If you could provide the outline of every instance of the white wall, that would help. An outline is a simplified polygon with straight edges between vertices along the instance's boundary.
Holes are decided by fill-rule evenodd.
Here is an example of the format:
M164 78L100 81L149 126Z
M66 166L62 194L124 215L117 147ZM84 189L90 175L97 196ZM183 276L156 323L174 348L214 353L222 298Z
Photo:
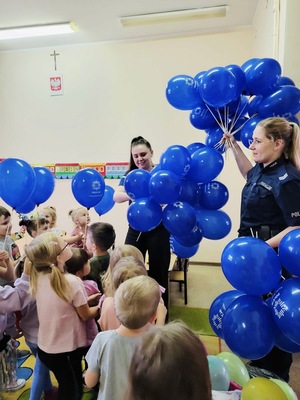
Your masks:
M60 54L57 59L58 71L64 76L64 96L50 97L48 87L49 75L53 70L52 48L14 52L0 52L0 123L3 140L0 153L0 157L18 157L33 164L63 162L94 162L127 161L129 156L129 143L133 136L142 135L150 141L154 149L154 162L158 162L163 151L172 144L185 144L205 140L205 133L194 129L189 122L189 112L180 111L170 106L165 97L165 88L169 79L178 74L187 74L193 76L199 72L210 68L234 63L240 65L252 57L273 56L269 47L272 25L270 21L267 34L258 31L254 39L252 30L173 39L111 44L96 44L63 47L54 49ZM218 178L229 188L230 198L224 209L232 219L232 232L225 238L218 241L203 240L199 251L193 260L207 262L219 262L223 247L236 236L239 220L240 194L244 182L237 170L231 153L225 159L225 167ZM58 225L69 232L73 227L67 214L69 209L79 206L71 193L71 181L56 181L55 192L45 204L54 205L58 212ZM117 233L117 243L123 243L127 227L126 214L127 204L118 204L100 220L113 223ZM100 219L95 212L91 210L92 223ZM13 218L15 231L18 224L18 216L14 214ZM115 187L118 182L108 179L107 183Z

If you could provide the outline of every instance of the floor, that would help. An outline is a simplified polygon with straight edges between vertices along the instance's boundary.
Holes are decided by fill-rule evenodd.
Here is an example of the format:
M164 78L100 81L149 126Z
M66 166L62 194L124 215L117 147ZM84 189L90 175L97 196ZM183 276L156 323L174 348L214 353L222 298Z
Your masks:
M187 277L188 283L188 302L187 307L196 307L209 309L212 302L218 295L226 291L234 289L226 279L222 271L221 267L217 266L197 265L190 265L188 271ZM293 362L290 375L290 385L300 399L300 353L293 354ZM221 351L230 351L223 340L218 340L212 337L201 337L207 348L210 354L216 354ZM170 305L180 305L184 306L184 293L179 291L179 284L176 282L171 282L169 287L170 293Z

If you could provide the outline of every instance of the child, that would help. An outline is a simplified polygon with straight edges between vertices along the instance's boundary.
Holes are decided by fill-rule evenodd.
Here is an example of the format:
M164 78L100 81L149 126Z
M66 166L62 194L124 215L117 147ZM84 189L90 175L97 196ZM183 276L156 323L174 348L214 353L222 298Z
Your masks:
M11 220L11 215L9 211L4 207L0 205L0 267L3 267L5 269L1 269L0 276L0 285L4 285L8 284L13 285L14 279L15 281L14 265L12 257L12 248L15 244L13 240L10 236L12 227Z
M90 261L87 252L83 249L75 248L71 248L73 254L70 259L66 261L66 268L68 272L82 279L90 273ZM96 282L92 280L82 280L88 299L89 305L98 305L101 294L99 290ZM86 321L87 348L86 352L94 339L98 333L98 328L95 320L91 319Z
M101 281L101 277L106 271L109 265L110 255L108 250L112 247L115 241L116 236L115 231L112 225L108 223L101 222L97 222L90 225L88 229L87 236L87 240L86 244L87 248L93 255L90 261L91 267L91 271L87 279L91 279L97 282L99 290L103 292Z
M24 227L30 236L33 238L44 232L49 230L49 223L47 219L43 217L38 217L28 218L25 216L19 221L19 226Z
M82 394L82 348L86 346L86 333L84 321L97 317L97 306L89 308L84 287L80 278L65 272L65 262L72 257L72 251L62 238L51 232L46 232L33 239L31 243L26 246L25 252L32 263L32 269L30 277L31 294L36 300L39 323L38 342L38 358L54 373L59 385L57 398L67 400L80 399Z
M112 286L114 293L117 289L121 283L136 276L142 276L140 275L148 276L147 271L143 262L139 259L137 259L131 256L127 256L120 259L115 266L112 273ZM98 321L102 331L112 329L116 329L120 326L120 322L116 316L114 305L114 297L105 297L102 305L100 318ZM157 319L154 321L158 324L164 324L166 315L166 308L161 300L158 306L157 313Z
M128 372L131 359L135 348L143 334L148 331L156 317L156 312L158 304L160 300L160 291L159 286L156 281L147 276L137 276L122 283L117 290L115 294L115 306L116 314L121 323L120 327L116 330L101 332L97 335L86 357L88 365L88 369L85 374L85 381L87 386L91 388L100 382L99 387L98 400L121 400L124 396L124 388L126 388L128 383Z
M212 400L211 385L208 363L204 346L197 335L181 322L176 322L158 327L153 327L149 332L144 334L134 352L131 362L127 384L128 388L125 399L128 400L163 400L167 399L178 400L186 399L193 400Z
M83 207L79 207L77 208L69 211L69 215L72 219L75 225L75 227L71 233L71 237L76 237L77 239L75 242L71 243L71 247L83 248L87 251L86 244L86 237L88 225L90 223L90 219L89 214L87 208Z
M15 328L15 316L14 312L19 310L27 305L31 299L29 291L30 262L25 262L24 272L19 280L18 278L14 283L15 287L7 285L3 287L0 286L0 300L1 304L0 323L0 398L2 393L5 391L14 391L18 390L25 385L25 379L17 379L17 359L15 342L10 335L15 336L17 332Z
M113 296L114 292L111 281L112 277L112 273L115 266L118 261L122 258L127 256L131 256L144 262L144 258L140 250L134 246L130 245L121 245L116 247L111 253L110 257L109 266L106 272L102 275L101 280L102 285L105 296Z

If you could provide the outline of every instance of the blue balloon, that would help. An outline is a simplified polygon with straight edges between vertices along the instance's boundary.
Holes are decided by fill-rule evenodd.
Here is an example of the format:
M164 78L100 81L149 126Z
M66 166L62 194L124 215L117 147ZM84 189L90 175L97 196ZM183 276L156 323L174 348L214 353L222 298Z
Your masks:
M134 229L140 232L147 232L152 230L158 226L161 222L162 216L162 210L160 205L151 198L138 199L129 206L127 213L127 219L130 226Z
M295 115L300 109L300 90L294 86L290 85L278 87L272 94L268 96L263 98L259 105L258 113L260 117L265 118L270 117L281 116L286 118Z
M0 163L0 191L2 199L10 206L14 209L18 206L24 204L24 202L32 196L36 183L36 176L33 168L25 161L20 159L14 158L7 158Z
M230 382L230 378L228 369L224 361L220 358L216 356L212 355L208 355L207 357L209 369L211 385L213 390L218 391L227 391L229 388Z
M171 235L170 238L170 246L172 253L174 253L177 257L184 258L190 258L196 254L199 248L199 244L198 244L191 246L184 246L177 241L174 236Z
M124 188L126 192L131 199L135 199L149 197L150 194L149 189L149 183L151 175L148 171L141 169L135 169L128 173L125 178L124 184Z
M236 290L232 290L219 294L212 303L209 310L209 321L212 328L218 337L224 339L222 324L223 319L227 309L230 304L237 298L244 294L243 292Z
M246 86L247 90L250 94L261 95L265 96L270 94L277 87L279 78L281 75L281 67L278 61L274 59L270 58L261 58L255 62L252 66L246 73Z
M100 215L103 215L110 211L113 207L115 203L115 201L113 199L114 194L115 190L110 186L109 185L105 185L104 195L103 196L99 203L95 206L94 205L94 209L100 217Z
M36 206L36 202L30 196L30 198L25 200L23 204L18 205L16 208L16 212L20 214L27 214L34 210Z
M166 91L166 97L169 103L174 107L181 110L191 110L198 106L201 101L199 90L199 85L198 81L193 79L190 75L177 75L170 79L167 84Z
M34 169L36 177L36 185L32 195L32 199L35 203L38 206L48 200L52 194L54 190L55 185L54 176L52 172L46 167L40 166L35 166Z
M231 220L227 213L221 210L197 209L196 214L197 218L197 222L198 222L201 228L203 233L203 237L213 240L218 240L223 238L227 236L231 229L232 225Z
M210 110L203 101L202 104L199 105L191 111L190 116L190 121L191 125L197 129L203 130L212 128L217 126L217 121L216 119L218 116L215 110Z
M174 236L174 238L177 242L183 246L189 247L194 246L200 243L203 237L202 231L200 227L196 224L192 231L188 234L184 235Z
M274 345L276 328L269 306L259 297L247 295L241 295L228 306L222 322L223 328L224 340L233 353L241 357L252 360L259 359L263 357L270 352Z
M191 233L194 228L196 224L196 215L195 211L193 207L187 203L183 202L175 202L177 203L170 204L165 207L162 214L162 220L163 224L168 231L174 236L187 235Z
M213 148L222 154L223 153L225 152L226 148L224 144L224 143L221 142L224 134L223 130L221 128L217 127L218 128L211 129L206 137L205 143L207 147Z
M263 97L264 96L259 95L257 96L255 96L251 97L250 102L248 108L248 113L250 117L257 115L258 113L260 102L262 101Z
M205 144L204 144L200 142L195 142L193 143L192 143L187 146L187 150L189 151L191 155L196 151L202 148L205 148L206 147Z
M194 80L199 82L199 84L201 83L203 76L206 72L207 71L201 71L195 75Z
M201 185L200 188L201 193L200 196L200 205L204 208L211 210L216 210L222 208L227 202L229 198L229 193L227 187L222 183L215 180L208 183Z
M251 58L241 65L241 69L243 70L245 74L254 66L252 65L255 65L258 60L261 60L258 58Z
M294 342L291 340L278 329L277 328L275 339L275 346L282 350L287 352L294 353L300 352L300 344L298 344Z
M181 191L181 181L179 176L174 173L170 171L164 170L160 170L153 174L150 179L149 184L149 188L150 194L154 200L161 204L165 204L175 202L179 198Z
M241 131L241 135L240 136L241 140L245 147L249 148L252 142L253 134L254 130L259 122L262 121L262 118L258 116L254 116L256 117L251 117L244 125Z
M224 67L228 70L235 76L236 80L236 96L235 98L239 96L243 91L245 88L246 82L246 78L245 73L240 66L239 66L235 64L231 64Z
M296 86L294 81L290 78L285 76L281 76L278 81L277 84L278 86L282 86L289 85Z
M276 324L279 329L286 337L300 346L300 278L291 278L282 282L279 288L273 293L271 304L273 316Z
M206 183L214 179L219 175L222 170L224 165L224 161L222 155L216 150L207 146L194 152L191 156L191 167L189 172L187 176L189 180L199 183Z
M218 108L225 105L236 98L237 87L236 84L236 79L232 72L222 67L215 67L210 69L203 75L200 86L200 92L204 102L208 104L209 106Z
M150 172L151 177L152 175L160 170L161 170L161 166L162 165L158 164L154 166Z
M187 174L190 168L191 161L191 157L189 152L184 146L178 145L174 145L169 147L168 147L166 151L161 155L160 161L161 169L170 171L182 178Z
M75 198L80 204L88 209L98 204L102 198L104 194L105 187L105 183L103 178L101 174L95 169L91 168L84 168L76 173L73 178L71 186L73 194Z
M184 179L182 179L181 182L181 192L178 201L185 202L186 202L193 206L197 204L199 192L199 188L197 184L197 183Z
M279 259L282 265L290 272L295 275L299 277L300 275L300 228L298 228L289 232L284 236L280 242L278 250Z
M233 287L250 295L262 295L267 294L278 287L281 277L281 265L277 253L266 243L258 238L250 237L240 237L233 240L226 245L222 253L221 260L221 264L224 275Z
M241 132L244 126L247 122L250 119L248 118L243 116L235 120L231 121L230 126L230 131L234 136L237 141L240 141L241 139Z

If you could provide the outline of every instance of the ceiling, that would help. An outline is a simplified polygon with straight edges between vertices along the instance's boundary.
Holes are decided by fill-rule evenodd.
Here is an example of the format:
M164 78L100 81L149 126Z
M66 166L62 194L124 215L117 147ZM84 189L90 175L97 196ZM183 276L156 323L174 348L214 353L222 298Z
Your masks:
M104 42L134 40L142 40L154 38L171 37L229 31L251 26L255 12L258 0L153 0L149 1L143 0L0 0L0 28L59 23L71 21L75 22L79 30L74 34L35 38L15 39L0 41L0 51L16 50L88 43L95 42ZM197 20L199 21L161 23L136 27L123 27L120 21L120 16L136 15L187 9L218 6L219 5L228 5L228 11L226 17Z

